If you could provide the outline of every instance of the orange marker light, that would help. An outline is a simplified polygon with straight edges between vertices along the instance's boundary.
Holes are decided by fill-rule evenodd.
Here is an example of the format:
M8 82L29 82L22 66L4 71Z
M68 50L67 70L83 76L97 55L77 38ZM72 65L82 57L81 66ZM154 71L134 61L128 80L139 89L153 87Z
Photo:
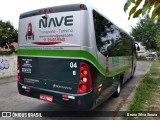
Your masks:
M17 64L17 68L19 69L20 68L20 64Z
M83 74L86 75L87 75L87 71L85 70L83 70Z
M98 88L98 92L101 92L103 90L100 88Z

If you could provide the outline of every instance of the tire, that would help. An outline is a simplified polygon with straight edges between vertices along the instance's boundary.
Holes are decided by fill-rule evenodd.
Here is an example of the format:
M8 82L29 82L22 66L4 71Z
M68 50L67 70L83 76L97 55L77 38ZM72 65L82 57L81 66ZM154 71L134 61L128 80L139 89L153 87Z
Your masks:
M132 74L130 77L130 79L132 79L134 75L136 67L135 66Z
M120 95L122 84L121 80L120 80L117 87L116 91L113 93L113 97L118 97Z

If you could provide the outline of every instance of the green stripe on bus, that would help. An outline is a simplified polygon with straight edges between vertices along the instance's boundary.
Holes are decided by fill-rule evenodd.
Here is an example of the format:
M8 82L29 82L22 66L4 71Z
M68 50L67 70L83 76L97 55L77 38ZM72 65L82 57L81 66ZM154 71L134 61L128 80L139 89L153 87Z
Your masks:
M105 70L99 63L93 55L86 51L80 50L40 50L24 49L19 49L18 51L18 55L35 56L49 56L64 57L73 57L80 58L84 58L92 62L99 70L104 76L105 74Z
M109 71L108 76L111 77L116 75L120 73L129 69L129 66L126 66L122 67L114 71Z

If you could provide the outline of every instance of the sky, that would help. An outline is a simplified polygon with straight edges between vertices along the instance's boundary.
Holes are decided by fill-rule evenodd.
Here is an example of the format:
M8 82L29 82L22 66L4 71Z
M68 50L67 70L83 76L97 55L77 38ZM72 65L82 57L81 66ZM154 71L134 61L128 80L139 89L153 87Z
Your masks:
M19 18L19 16L21 13L33 10L42 8L55 6L68 4L81 3L88 3L95 7L97 9L105 16L108 18L114 23L127 32L131 32L131 26L134 27L138 21L138 17L137 19L130 18L132 19L128 20L128 14L129 10L126 14L123 10L124 5L127 0L3 0L3 2L1 2L0 11L0 20L6 21L10 21L18 30Z

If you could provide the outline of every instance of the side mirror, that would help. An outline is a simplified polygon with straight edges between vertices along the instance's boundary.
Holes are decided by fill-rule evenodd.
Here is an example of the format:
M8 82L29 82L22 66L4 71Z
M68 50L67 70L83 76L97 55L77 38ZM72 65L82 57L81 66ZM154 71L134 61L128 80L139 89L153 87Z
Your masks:
M138 45L137 47L137 51L140 51L140 47Z
M135 47L137 51L140 51L140 47L139 47L138 43L135 43Z

